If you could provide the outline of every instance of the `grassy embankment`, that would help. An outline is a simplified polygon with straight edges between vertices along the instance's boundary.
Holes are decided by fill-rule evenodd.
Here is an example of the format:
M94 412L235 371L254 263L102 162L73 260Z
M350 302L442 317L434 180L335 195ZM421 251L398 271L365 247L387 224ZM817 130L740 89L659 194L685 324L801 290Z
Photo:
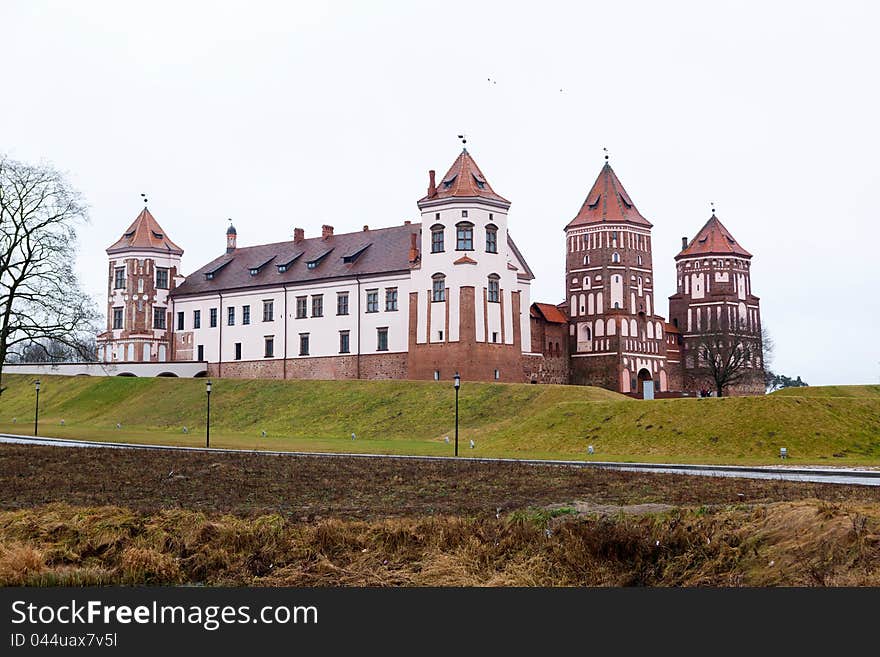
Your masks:
M880 386L842 386L785 390L765 397L637 401L594 387L464 383L461 392L461 453L466 456L491 456L584 459L587 445L595 445L594 460L663 461L719 463L778 463L778 447L788 447L791 464L880 464ZM302 381L222 380L213 381L211 443L212 447L444 455L452 453L443 436L453 436L454 400L451 384L430 382ZM55 437L200 446L204 444L205 385L203 380L70 377L42 377L40 434ZM5 376L6 390L0 398L0 432L32 434L34 401L33 376ZM469 439L476 440L476 449L468 449Z

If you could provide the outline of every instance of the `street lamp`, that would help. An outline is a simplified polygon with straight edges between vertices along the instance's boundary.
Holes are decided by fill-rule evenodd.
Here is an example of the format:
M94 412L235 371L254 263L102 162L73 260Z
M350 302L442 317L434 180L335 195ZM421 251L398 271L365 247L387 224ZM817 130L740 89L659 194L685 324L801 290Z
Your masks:
M36 379L35 384L36 398L35 409L34 432L34 436L38 436L38 423L39 403L40 381Z
M212 383L210 380L206 382L207 409L206 422L206 448L209 448L210 444L210 399L212 388Z
M454 376L455 400L455 443L454 454L457 458L458 454L459 428L459 391L461 383L461 377L457 371Z

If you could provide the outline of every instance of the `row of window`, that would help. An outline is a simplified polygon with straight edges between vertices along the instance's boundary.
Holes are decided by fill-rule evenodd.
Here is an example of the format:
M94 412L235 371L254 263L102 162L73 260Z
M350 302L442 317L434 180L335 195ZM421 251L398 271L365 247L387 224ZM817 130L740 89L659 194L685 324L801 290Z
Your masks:
M456 224L456 251L474 251L474 223L463 221ZM431 253L445 252L445 226L438 223L431 227ZM493 224L488 224L485 229L485 252L490 253L498 253L498 228ZM462 211L462 216L467 217L467 211ZM493 218L493 214L489 214L490 222ZM435 219L439 220L440 216L438 212Z
M432 302L442 302L446 301L445 290L446 292L445 275L441 273L437 273L432 276ZM487 282L487 301L495 303L500 302L500 277L496 274L489 274Z
M342 329L339 333L339 354L350 354L350 331ZM379 327L377 331L377 351L388 351L388 327ZM310 356L310 333L300 333L299 356ZM274 358L274 336L264 336L264 358ZM234 360L242 360L242 343L238 342L234 344ZM197 360L204 361L204 345L197 345Z
M153 328L164 330L166 327L166 307L153 307ZM113 307L112 324L112 328L115 330L124 329L124 307Z
M156 289L169 289L169 268L155 268L155 285ZM117 267L114 271L114 289L125 289L125 267ZM138 284L139 288L139 292L143 293L143 279L139 279Z

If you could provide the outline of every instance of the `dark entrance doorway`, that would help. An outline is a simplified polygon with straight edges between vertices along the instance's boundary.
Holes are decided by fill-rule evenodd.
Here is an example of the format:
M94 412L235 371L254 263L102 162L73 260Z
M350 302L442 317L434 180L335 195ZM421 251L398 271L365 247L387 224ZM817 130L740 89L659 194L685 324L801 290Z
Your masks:
M644 386L645 382L653 381L651 373L647 369L643 368L638 372L637 380L638 378L638 386L637 391L640 398L644 398Z

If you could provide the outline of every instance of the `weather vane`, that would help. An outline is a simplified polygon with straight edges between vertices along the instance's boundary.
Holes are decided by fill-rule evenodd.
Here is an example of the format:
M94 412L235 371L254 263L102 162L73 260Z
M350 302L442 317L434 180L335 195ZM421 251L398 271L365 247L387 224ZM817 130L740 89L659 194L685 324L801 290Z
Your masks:
M715 213L715 207L714 202L710 202L710 204L712 215L716 214Z
M608 149L603 147L603 150L605 154L604 157L605 161L608 162L609 158L609 154Z
M146 206L148 202L148 200L146 194L142 193L139 195L142 197L144 205Z
M464 147L466 147L467 139L465 134L459 134L458 137L461 141Z

